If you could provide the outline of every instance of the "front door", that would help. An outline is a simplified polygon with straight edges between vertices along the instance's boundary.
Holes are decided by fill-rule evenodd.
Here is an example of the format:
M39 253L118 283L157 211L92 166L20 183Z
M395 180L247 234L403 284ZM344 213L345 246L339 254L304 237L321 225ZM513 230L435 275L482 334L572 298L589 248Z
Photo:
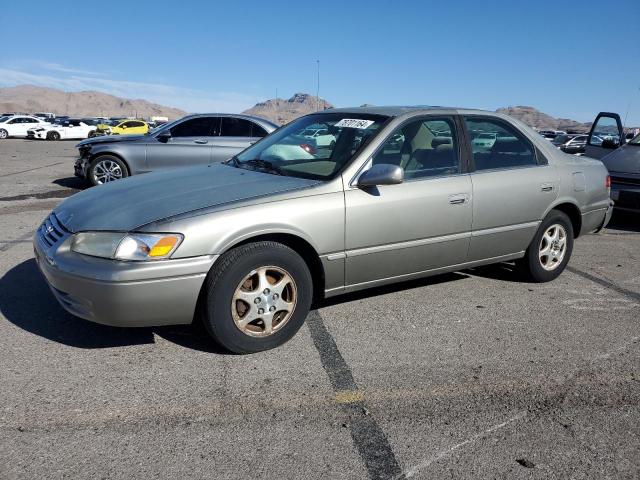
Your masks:
M585 155L596 159L600 159L619 147L624 140L623 128L622 123L618 114L606 112L600 112L597 116L593 124L588 137L585 149Z
M559 180L555 167L548 165L542 154L537 152L532 142L512 125L505 121L494 117L468 116L464 119L473 156L473 170L471 177L473 188L473 216L472 233L469 254L469 261L492 259L515 254L525 250L533 237L544 214L558 194ZM473 140L488 135L493 139L488 143Z
M147 147L147 161L148 171L152 171L169 168L175 168L199 165L208 165L211 161L212 146L218 137L220 125L220 117L214 117L203 116L188 119L173 126L170 130L171 137L167 138L152 137Z
M452 117L424 117L416 120L411 120L392 133L371 160L370 164L393 164L404 168L405 180L402 184L362 188L348 187L345 192L346 214L346 287L373 285L391 279L408 278L441 268L465 263L469 242L472 210L471 181L463 166L459 137Z

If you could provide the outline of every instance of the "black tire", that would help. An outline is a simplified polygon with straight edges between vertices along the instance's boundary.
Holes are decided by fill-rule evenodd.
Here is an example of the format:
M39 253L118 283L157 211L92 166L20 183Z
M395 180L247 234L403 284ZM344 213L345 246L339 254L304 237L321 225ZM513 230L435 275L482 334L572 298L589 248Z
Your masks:
M4 129L0 129L0 139L4 139L8 138L8 131Z
M311 305L313 290L313 281L307 264L294 250L282 244L269 241L263 241L240 246L229 251L220 258L209 273L205 281L200 312L200 319L210 336L221 346L229 351L240 354L257 352L274 348L283 344L293 337L303 324L308 314ZM253 271L266 266L278 267L288 272L295 283L297 294L295 306L288 321L278 330L267 336L255 337L244 333L235 323L231 310L233 305L232 300L236 289L245 277Z
M92 138L96 136L96 132L97 131L93 130L88 133L88 138Z
M113 162L119 166L120 172L121 177L108 181L113 181L124 178L128 177L129 175L127 167L123 161L119 158L113 155L104 154L97 157L92 161L87 172L87 178L91 185L95 186L105 182L101 182L98 176L96 171L96 167L103 162Z
M56 141L60 140L60 135L58 132L52 131L47 133L47 140Z
M573 249L574 235L572 223L568 216L563 212L556 210L552 210L545 218L540 225L538 230L527 250L524 257L517 262L519 269L528 280L539 283L552 281L558 277L564 270L570 259ZM548 230L555 226L560 226L564 229L565 235L564 254L562 258L551 270L547 269L543 266L543 261L540 256L541 249L543 245L543 237Z

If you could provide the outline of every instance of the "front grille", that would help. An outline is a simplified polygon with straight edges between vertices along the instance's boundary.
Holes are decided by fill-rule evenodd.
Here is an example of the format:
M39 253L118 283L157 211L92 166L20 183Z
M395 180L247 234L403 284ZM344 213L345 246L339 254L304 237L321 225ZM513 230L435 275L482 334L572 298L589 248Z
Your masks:
M50 247L58 243L67 238L70 233L58 220L54 213L51 213L45 220L40 227L38 233L41 240L46 246Z

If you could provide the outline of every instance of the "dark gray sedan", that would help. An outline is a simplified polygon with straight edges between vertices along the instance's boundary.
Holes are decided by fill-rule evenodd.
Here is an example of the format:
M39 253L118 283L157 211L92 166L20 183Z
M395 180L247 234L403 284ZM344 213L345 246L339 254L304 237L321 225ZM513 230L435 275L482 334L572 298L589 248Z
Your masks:
M80 154L75 164L75 175L85 178L93 185L106 183L136 174L171 168L199 165L206 165L226 160L275 130L278 126L262 118L244 115L226 114L197 114L187 116L174 122L160 127L146 135L118 136L117 135L93 138L80 142L77 146Z

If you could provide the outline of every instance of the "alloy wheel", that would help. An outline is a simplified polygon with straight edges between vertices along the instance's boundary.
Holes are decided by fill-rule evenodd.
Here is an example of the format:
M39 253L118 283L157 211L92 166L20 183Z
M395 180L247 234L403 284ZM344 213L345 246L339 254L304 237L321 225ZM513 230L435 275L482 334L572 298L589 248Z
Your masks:
M117 180L123 178L123 173L121 167L115 162L111 160L102 160L95 165L94 170L94 176L97 184L101 184L106 183Z
M297 302L297 288L293 277L282 268L274 266L264 266L254 270L244 277L235 290L231 304L232 317L238 329L248 336L257 337L264 337L272 335L282 329L292 316Z
M559 224L552 224L545 232L541 239L539 250L539 258L541 266L548 271L553 271L563 262L567 248L567 234L565 228Z

